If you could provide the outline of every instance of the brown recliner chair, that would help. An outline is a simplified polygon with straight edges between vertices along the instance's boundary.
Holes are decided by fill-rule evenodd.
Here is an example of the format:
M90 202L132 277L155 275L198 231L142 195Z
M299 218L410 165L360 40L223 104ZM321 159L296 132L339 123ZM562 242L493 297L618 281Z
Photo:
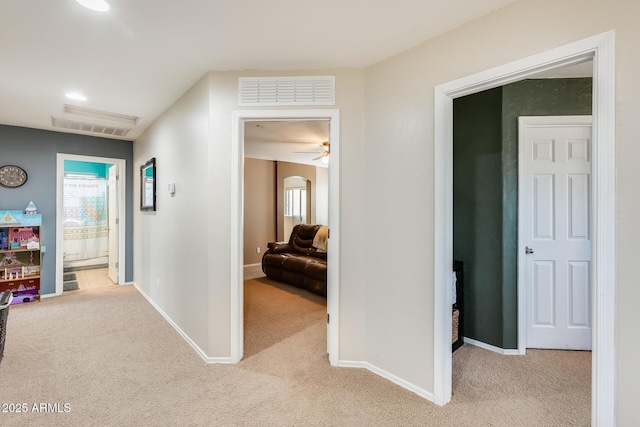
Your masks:
M299 224L294 227L288 243L280 242L268 242L268 249L264 254L262 260L262 269L268 278L301 288L322 296L327 297L327 254L313 246L314 238L322 226L318 225Z

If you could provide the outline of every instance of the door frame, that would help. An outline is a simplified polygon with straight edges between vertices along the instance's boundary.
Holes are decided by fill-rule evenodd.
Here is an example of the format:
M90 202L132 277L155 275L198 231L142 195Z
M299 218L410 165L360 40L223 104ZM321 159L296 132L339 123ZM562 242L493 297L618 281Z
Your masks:
M69 160L98 163L113 164L117 164L120 179L118 181L118 210L120 222L118 233L118 281L120 285L125 285L126 255L126 183L126 159L122 159L101 157L59 153L57 153L56 186L56 258L55 295L61 295L63 292L63 281L64 274L63 270L64 242L63 230L64 214L63 208L64 196L64 161Z
M593 296L592 419L593 425L614 425L615 418L615 217L615 31L610 31L437 86L434 93L435 153L435 173L434 308L434 402L443 406L451 400L452 381L451 326L451 295L450 288L453 254L453 99L518 81L540 72L593 59L593 93L592 204L593 208L592 275Z
M524 144L525 128L546 127L585 126L591 126L593 135L593 119L591 115L567 115L565 116L520 116L518 123L518 207L523 206L526 198L522 190L525 186L524 173L522 166L525 161L526 152L523 148ZM523 220L523 211L518 209L517 263L518 267L517 278L518 312L517 343L519 355L525 355L527 346L527 318L528 308L526 255L520 242L523 242L526 231L526 225ZM593 218L593 197L590 197L589 202L590 217ZM591 169L591 178L589 185L594 188L593 169L593 163ZM593 221L591 221L590 235L593 236ZM589 297L593 302L593 286ZM591 273L593 277L593 266Z
M108 243L109 247L108 273L108 277L117 284L121 283L119 279L120 266L119 261L116 261L117 265L115 269L116 273L115 279L112 278L111 270L112 262L111 255L112 251L111 232L111 226L114 225L118 234L120 229L119 214L117 210L119 206L119 199L114 203L111 200L112 188L111 190L112 172L112 167L115 171L115 198L116 200L119 193L118 184L120 172L120 166L117 164L111 164L108 168L108 172L107 174L109 183L108 194L108 211L109 241ZM116 210L115 219L112 223L111 213L112 215L112 208L115 203ZM115 251L119 254L117 244L119 240L116 236L116 247Z
M326 120L330 121L329 138L331 145L331 157L329 169L329 223L331 234L328 244L327 259L328 264L327 279L327 312L329 321L327 331L327 349L329 356L329 361L332 366L337 366L339 361L339 295L340 247L339 243L340 233L340 155L339 132L339 109L297 110L266 110L237 110L232 112L231 161L231 282L230 309L231 320L230 341L230 355L231 363L237 363L243 358L244 325L243 318L243 299L244 207L244 123L248 121L277 120L283 121L308 120Z

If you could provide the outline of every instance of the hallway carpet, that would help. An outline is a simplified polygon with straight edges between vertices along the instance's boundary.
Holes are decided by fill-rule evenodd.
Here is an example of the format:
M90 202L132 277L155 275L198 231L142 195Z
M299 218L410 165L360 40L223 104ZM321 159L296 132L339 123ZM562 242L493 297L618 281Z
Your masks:
M10 308L4 359L0 365L0 426L496 426L588 426L590 415L590 352L529 351L527 356L503 356L466 344L454 354L453 402L442 408L366 370L332 367L327 363L325 301L259 277L245 283L246 357L237 365L207 365L181 337L133 287L112 287L79 291Z

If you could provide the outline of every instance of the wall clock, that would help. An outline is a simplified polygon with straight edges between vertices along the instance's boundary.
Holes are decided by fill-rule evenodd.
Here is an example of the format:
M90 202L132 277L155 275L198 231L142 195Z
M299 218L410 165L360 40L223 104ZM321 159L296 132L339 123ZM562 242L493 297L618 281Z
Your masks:
M6 165L1 167L0 168L0 185L5 187L14 188L22 186L27 180L28 176L24 169L18 166L10 165Z

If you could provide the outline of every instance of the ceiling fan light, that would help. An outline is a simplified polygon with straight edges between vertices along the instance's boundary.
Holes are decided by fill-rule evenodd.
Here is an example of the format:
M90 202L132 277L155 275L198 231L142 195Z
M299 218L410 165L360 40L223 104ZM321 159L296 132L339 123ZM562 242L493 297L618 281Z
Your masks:
M110 4L105 0L76 0L76 2L89 9L100 12L105 12L110 10Z

